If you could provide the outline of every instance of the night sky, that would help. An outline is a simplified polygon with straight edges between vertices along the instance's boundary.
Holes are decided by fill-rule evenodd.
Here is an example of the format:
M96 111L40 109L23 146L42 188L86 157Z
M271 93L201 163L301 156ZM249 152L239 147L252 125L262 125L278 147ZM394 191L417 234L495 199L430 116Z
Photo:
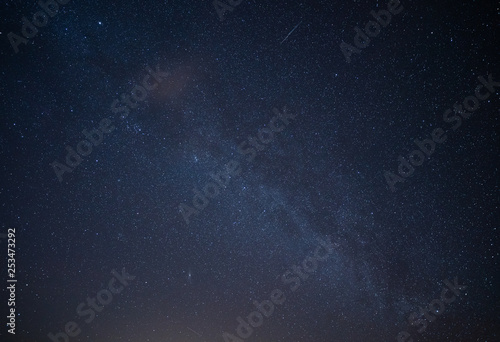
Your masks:
M0 167L1 341L86 342L345 342L500 341L499 199L500 5L495 1L414 1L403 0L337 1L315 0L293 1L139 1L13 0L0 2ZM15 256L15 283L8 272ZM14 320L7 317L14 308Z

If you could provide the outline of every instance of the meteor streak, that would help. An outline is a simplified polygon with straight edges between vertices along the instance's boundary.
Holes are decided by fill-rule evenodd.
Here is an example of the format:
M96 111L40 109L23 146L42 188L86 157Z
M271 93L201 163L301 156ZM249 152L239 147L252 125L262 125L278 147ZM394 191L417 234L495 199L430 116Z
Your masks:
M188 327L187 328L196 334L200 337L201 337L203 336L192 329Z
M297 27L301 24L302 20L288 33L288 34L283 40L280 44L281 45L293 32Z

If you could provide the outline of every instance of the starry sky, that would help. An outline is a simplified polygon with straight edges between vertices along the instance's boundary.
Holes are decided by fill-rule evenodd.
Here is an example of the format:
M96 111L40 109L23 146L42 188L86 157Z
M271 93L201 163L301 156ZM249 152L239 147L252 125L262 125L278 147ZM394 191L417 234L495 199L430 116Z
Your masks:
M162 342L273 342L500 341L499 198L500 69L498 64L500 7L495 1L341 1L312 0L254 1L74 1L41 1L1 1L0 6L0 197L1 341ZM15 228L16 290L15 336L8 332L7 229ZM392 13L390 20L372 13ZM378 22L367 34L365 24ZM414 140L428 142L420 148ZM259 309L255 302L269 304Z

